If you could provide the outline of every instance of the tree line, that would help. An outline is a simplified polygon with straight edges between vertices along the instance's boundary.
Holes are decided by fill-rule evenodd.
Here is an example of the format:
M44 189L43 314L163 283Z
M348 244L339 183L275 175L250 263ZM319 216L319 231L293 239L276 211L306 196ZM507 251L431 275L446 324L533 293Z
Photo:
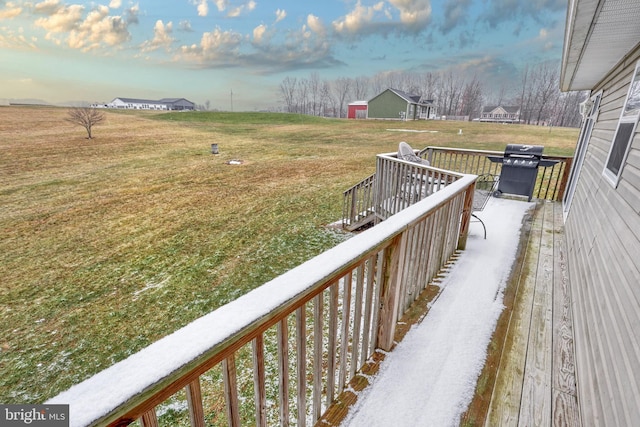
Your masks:
M482 106L519 106L521 111L521 120L527 124L555 126L578 127L581 121L578 104L588 97L586 92L560 92L559 87L559 65L550 63L541 63L536 65L526 66L519 77L519 81L511 88L489 89L478 75L469 76L455 71L418 73L401 71L376 74L372 77L359 77L353 78L341 77L334 80L323 80L317 72L312 72L308 78L285 77L279 87L279 93L286 112L319 116L343 118L347 116L347 110L349 102L367 100L389 88L395 89L433 101L436 106L438 116L468 116L470 120L481 116Z

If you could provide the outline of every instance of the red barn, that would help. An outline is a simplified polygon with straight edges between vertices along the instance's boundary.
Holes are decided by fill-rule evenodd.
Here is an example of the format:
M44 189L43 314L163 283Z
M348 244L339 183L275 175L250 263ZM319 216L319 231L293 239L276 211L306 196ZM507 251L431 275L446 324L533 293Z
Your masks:
M348 119L367 119L367 115L368 101L357 101L348 104Z

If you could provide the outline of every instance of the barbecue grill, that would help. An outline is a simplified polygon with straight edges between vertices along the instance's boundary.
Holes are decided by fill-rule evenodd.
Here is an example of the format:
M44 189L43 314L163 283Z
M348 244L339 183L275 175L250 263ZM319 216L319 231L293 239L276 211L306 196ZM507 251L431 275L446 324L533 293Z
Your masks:
M535 145L508 144L505 149L503 157L489 156L489 159L493 162L502 164L502 168L495 196L498 196L503 193L519 195L528 197L528 201L531 201L535 185L538 172L538 167L545 167L552 166L558 162L556 161L542 159L544 147Z

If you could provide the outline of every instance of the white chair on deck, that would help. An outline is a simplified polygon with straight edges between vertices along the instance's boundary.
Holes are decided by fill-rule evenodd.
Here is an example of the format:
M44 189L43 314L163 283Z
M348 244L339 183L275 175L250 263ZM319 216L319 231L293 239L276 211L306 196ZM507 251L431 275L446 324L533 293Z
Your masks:
M420 200L429 195L430 182L430 178L419 173L411 172L405 177L407 183L403 187L403 194L400 196L404 199L408 201L410 205ZM426 166L431 165L428 161L423 159L416 155L412 147L407 142L400 142L399 144L397 158L403 160Z
M405 142L400 142L398 150L398 158L404 160L429 166L430 165L429 161L421 158L415 154L415 152L409 144Z

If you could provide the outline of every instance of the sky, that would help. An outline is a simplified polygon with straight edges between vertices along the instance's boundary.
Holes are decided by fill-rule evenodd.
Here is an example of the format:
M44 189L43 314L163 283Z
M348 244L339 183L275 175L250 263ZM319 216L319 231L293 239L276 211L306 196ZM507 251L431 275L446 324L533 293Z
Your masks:
M35 99L57 104L71 102L108 102L117 97L152 99L183 98L221 110L260 110L283 106L278 88L285 78L309 78L314 72L323 80L364 77L396 71L421 73L453 70L474 73L493 84L517 81L525 66L561 58L567 0L323 0L319 1L291 0L0 0L0 103L10 100Z

